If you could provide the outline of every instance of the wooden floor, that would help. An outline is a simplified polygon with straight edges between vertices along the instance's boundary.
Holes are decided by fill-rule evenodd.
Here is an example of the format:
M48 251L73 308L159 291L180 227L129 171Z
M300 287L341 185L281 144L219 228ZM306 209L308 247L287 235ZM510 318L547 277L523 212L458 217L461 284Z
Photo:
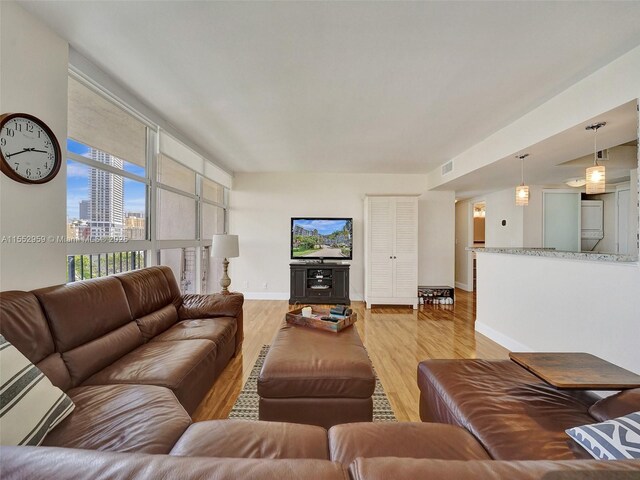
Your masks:
M425 305L416 310L403 307L375 307L367 311L363 302L354 302L352 306L358 315L357 328L399 421L419 421L418 399L419 395L416 379L417 364L422 360L432 358L473 358L508 359L508 351L474 330L475 312L475 295L456 288L456 303L452 305ZM227 417L255 362L262 346L270 343L289 308L287 301L246 300L244 306L244 325L245 337L242 354L231 361L194 414L194 421L223 418Z

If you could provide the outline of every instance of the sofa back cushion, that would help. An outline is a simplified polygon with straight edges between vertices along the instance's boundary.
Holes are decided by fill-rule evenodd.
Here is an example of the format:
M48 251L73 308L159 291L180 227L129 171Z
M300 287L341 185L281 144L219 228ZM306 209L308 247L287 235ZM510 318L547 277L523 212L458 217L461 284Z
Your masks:
M112 277L104 277L95 279L54 286L32 291L39 300L49 321L54 341L58 351L65 352L96 339L103 335L116 329L133 320L124 291L119 281Z
M54 385L65 391L71 388L71 378L60 354L55 351L55 346L47 320L35 295L30 292L14 291L0 292L0 333L47 376Z
M624 390L608 397L602 399L598 401L589 408L589 412L592 417L601 422L614 419L628 414L634 412L640 411L640 388Z
M104 277L96 279L55 286L33 291L40 302L49 322L55 347L62 357L70 373L72 387L76 386L90 376L128 353L143 343L143 338L132 317L122 285L115 277Z
M179 289L171 269L165 266L157 266L127 273L116 276L123 288L133 316L146 340L163 332L178 320L177 309L181 303L181 297Z

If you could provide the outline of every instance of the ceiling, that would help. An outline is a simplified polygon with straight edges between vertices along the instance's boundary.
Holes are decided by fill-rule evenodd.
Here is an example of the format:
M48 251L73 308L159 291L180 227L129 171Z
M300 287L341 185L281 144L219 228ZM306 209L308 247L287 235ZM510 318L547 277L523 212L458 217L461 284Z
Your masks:
M340 172L425 173L462 152L640 43L640 2L198 2L192 1L130 2L20 1L22 6L57 31L72 46L149 105L227 170L239 172Z
M437 190L455 190L457 199L472 198L489 192L516 186L521 182L521 162L515 155L529 154L524 163L525 183L531 185L558 186L568 188L564 182L572 178L584 178L586 167L593 165L594 143L594 133L584 127L603 120L607 124L597 131L597 150L611 149L609 159L599 163L606 167L606 176L608 184L629 180L629 169L638 167L637 137L638 127L637 101L631 101L612 110L585 121L523 150L439 186Z

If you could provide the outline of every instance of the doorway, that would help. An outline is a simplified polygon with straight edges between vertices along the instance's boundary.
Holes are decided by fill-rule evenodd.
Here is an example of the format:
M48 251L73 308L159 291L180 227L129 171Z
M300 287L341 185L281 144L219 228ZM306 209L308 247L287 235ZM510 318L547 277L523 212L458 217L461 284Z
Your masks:
M473 247L485 247L485 227L486 207L486 203L484 202L478 202L473 204ZM476 256L474 252L472 259L472 286L474 293L477 288L476 261Z

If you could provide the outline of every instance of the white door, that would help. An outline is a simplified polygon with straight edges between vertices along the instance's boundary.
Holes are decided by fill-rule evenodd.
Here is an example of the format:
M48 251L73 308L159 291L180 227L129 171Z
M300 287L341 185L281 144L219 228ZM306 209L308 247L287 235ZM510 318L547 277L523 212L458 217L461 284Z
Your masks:
M369 207L368 211L370 256L369 261L369 289L368 296L373 297L389 297L393 296L393 224L395 215L393 199L388 197L373 197L369 200Z
M581 195L579 192L549 191L543 191L543 246L546 248L554 248L560 251L573 251L577 252L581 250L580 240L581 234L581 227L580 223L581 213Z
M417 217L417 210L418 206L416 197L397 197L395 203L395 247L393 256L394 268L394 282L395 288L394 297L415 297L417 294L417 264L418 260Z
M630 189L617 190L617 242L618 246L617 253L622 254L629 254L629 213Z

